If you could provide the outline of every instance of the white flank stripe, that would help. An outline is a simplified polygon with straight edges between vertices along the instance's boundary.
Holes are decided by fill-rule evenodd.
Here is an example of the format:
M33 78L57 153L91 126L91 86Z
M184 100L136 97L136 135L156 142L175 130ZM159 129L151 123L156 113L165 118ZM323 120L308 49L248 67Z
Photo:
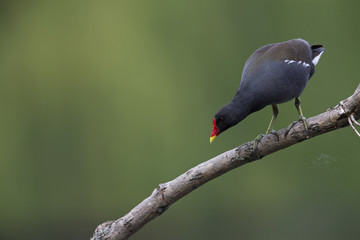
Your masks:
M288 61L287 59L283 61L288 64L295 63L302 65L305 67L310 67L310 64L309 64L304 61L305 62L301 61L289 60Z

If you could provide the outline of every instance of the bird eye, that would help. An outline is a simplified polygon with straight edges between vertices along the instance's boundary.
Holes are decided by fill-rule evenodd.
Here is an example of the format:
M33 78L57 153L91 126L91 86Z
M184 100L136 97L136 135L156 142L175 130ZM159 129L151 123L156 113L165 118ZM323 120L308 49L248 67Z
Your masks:
M220 117L219 120L220 122L224 122L224 117Z

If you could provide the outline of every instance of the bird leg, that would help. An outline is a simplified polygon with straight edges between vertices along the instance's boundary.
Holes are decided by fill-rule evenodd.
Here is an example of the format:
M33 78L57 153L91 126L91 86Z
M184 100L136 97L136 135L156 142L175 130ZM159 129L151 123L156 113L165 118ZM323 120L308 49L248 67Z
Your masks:
M309 133L307 124L306 119L303 114L302 111L300 103L300 99L298 98L299 97L295 98L295 105L297 109L299 116L299 120L301 120L303 122L305 130L307 131L308 134L308 131Z
M270 133L275 135L275 137L276 135L279 141L279 138L275 131L273 130L273 126L277 118L279 111L279 110L276 104L274 104L272 105L273 115L271 119L270 123L266 132L266 134L269 134Z
M260 134L254 139L253 152L255 152L257 150L258 144L261 138L268 134L272 134L276 136L279 142L279 137L277 133L273 129L274 124L277 118L279 111L279 110L276 104L272 104L272 106L273 114L269 125L267 130L265 134Z
M299 116L299 121L303 121L302 122L307 133L308 135L309 133L309 132L307 124L306 119L303 114L302 111L299 97L298 97L296 98L295 99L295 106L298 112ZM292 122L286 130L285 134L285 138L291 129L298 121L294 121L296 122Z

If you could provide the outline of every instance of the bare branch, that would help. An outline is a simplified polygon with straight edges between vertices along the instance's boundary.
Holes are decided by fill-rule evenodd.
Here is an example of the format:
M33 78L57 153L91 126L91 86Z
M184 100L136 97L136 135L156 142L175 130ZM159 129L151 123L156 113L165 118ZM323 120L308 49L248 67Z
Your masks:
M169 206L195 189L209 181L233 169L243 165L300 142L340 128L345 127L360 118L360 84L352 96L342 101L336 106L316 116L307 119L309 134L308 136L302 123L296 123L291 129L289 133L285 136L286 128L277 131L278 138L272 134L264 136L259 143L257 151L258 154L254 154L252 150L253 142L249 142L219 155L194 167L171 181L159 185L159 187L153 190L152 194L144 200L124 216L116 220L106 222L98 226L93 235L92 240L98 240L102 239L117 240L127 239L147 223L161 214L169 208Z

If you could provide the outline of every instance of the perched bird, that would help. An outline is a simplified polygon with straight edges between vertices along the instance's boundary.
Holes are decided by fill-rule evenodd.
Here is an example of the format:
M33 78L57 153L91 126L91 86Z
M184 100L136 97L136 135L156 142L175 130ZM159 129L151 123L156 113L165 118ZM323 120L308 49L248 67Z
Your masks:
M238 123L252 113L260 110L269 105L272 105L273 115L268 128L266 134L273 132L273 125L278 114L278 109L277 104L283 103L295 99L295 105L298 111L300 120L302 121L306 130L308 130L305 117L304 117L301 109L299 97L303 91L308 81L315 72L315 67L325 49L320 45L316 45L310 46L308 42L302 39L295 39L284 42L271 44L261 47L252 54L246 62L243 71L240 85L232 101L219 110L215 115L213 119L213 129L210 138L210 143L221 133ZM254 140L258 141L261 137L261 134Z

